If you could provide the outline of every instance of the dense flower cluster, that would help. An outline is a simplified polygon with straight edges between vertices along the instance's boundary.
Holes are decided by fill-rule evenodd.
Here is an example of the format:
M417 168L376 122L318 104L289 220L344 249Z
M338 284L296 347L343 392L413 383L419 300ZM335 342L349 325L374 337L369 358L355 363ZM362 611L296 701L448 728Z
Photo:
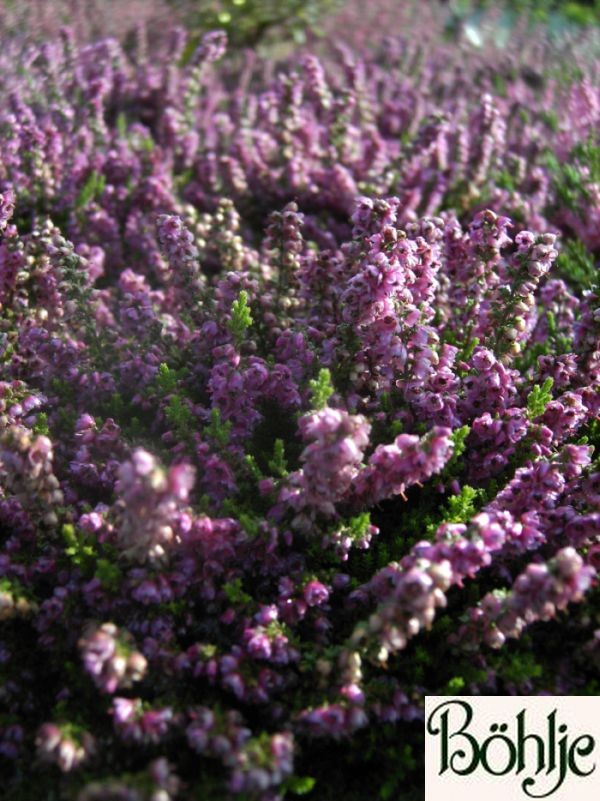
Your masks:
M300 54L278 64L249 56L223 63L227 41L218 31L189 48L181 30L150 58L141 46L132 55L110 38L80 46L67 29L60 40L26 48L0 53L0 527L0 774L9 799L64 797L78 801L165 801L236 796L272 801L312 787L327 800L337 788L335 758L323 768L323 748L345 739L350 759L366 759L391 730L394 743L410 743L427 693L598 693L592 672L598 658L600 535L600 322L598 260L600 93L582 41L571 53L578 67L571 79L557 77L550 50L529 63L515 54L452 53L445 44L392 40L364 54L340 46L335 55ZM419 775L410 747L391 761Z

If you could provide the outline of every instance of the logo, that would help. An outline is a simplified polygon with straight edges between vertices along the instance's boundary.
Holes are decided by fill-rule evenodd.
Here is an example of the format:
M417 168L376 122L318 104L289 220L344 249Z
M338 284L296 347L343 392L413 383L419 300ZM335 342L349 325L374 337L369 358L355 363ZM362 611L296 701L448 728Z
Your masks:
M427 696L425 707L425 801L530 801L535 798L555 801L600 801L600 696Z

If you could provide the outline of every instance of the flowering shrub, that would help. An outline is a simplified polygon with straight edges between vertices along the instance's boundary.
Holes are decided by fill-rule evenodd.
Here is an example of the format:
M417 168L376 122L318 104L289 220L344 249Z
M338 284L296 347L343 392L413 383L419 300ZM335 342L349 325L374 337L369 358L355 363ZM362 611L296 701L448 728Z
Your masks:
M178 66L186 37L176 30L166 50L130 60L114 39L79 47L65 30L61 40L19 52L20 70L9 41L2 54L0 123L0 767L7 799L152 800L240 797L268 801L305 793L320 798L419 798L423 700L425 693L597 693L600 628L596 575L600 562L600 311L597 279L600 97L584 50L572 52L582 74L562 82L550 69L552 53L540 53L536 67L514 69L514 51L487 64L479 53L450 58L444 44L422 53L410 42L392 41L366 57L342 47L337 57L302 56L278 66L249 59L232 84L222 32L207 34L186 66ZM363 784L347 782L348 765L362 765Z

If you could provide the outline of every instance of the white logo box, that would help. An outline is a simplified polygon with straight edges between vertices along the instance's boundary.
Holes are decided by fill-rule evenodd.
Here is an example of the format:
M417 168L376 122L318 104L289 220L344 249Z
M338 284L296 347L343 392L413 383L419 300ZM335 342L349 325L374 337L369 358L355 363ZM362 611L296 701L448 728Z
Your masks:
M425 801L530 801L535 798L550 801L600 801L600 696L425 696Z

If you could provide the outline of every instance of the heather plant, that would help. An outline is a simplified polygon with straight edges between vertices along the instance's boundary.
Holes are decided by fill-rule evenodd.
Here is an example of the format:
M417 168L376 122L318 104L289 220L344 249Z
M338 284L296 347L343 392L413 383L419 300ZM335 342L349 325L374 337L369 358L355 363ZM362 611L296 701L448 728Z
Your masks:
M28 46L20 69L10 42L0 58L5 77L0 92L0 774L9 801L44 797L77 801L314 798L421 798L425 694L597 694L600 633L597 573L600 563L600 343L597 140L600 98L585 36L571 52L577 72L558 77L554 48L518 51L519 35L505 53L457 52L431 37L387 40L369 51L340 45L275 61L251 54L230 63L223 31L210 32L186 51L186 34L179 29L150 55L107 38L82 45L65 29L60 39Z
M144 38L148 32L153 40L159 31L173 21L173 8L161 0L129 0L126 6L118 0L52 0L51 4L43 0L0 0L0 20L5 42L7 37L18 40L33 40L41 44L49 38L57 36L62 26L70 24L81 41L89 41L109 36L119 36L130 37L137 30L139 36L141 25L148 30L140 34Z

